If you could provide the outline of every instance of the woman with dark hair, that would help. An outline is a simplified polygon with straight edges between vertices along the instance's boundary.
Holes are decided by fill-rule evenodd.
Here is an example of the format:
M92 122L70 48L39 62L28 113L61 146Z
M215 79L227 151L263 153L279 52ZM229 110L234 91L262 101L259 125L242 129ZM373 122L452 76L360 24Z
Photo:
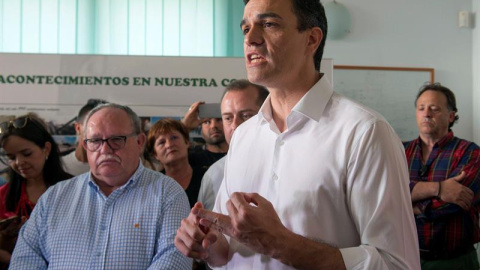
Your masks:
M180 121L166 118L158 121L150 128L147 138L147 150L163 165L164 169L163 173L177 181L186 192L191 208L197 202L198 194L200 189L201 181L206 169L202 167L192 167L189 163L188 158L189 138L189 134L187 129Z
M9 168L8 176L9 182L0 188L0 232L0 249L11 253L13 249L18 231L29 216L40 196L51 186L62 180L70 178L72 176L64 171L57 146L52 137L46 129L42 122L33 115L26 115L7 122L0 123L0 146L8 158Z

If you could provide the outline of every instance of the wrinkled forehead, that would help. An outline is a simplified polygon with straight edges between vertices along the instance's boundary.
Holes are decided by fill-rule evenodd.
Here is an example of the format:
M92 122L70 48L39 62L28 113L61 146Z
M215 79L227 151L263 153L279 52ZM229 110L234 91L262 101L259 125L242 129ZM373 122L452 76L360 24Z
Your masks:
M122 135L129 134L133 132L133 128L131 120L126 112L120 109L116 108L105 108L98 111L91 115L91 116L85 124L84 131L87 136L103 136Z
M448 103L447 98L442 92L433 90L425 90L418 98L416 106L417 105L435 105L439 106L448 107Z
M247 87L249 88L241 89L233 89L224 94L221 104L222 115L224 112L224 110L242 110L254 108L258 107L257 103L259 94L256 88L252 86Z

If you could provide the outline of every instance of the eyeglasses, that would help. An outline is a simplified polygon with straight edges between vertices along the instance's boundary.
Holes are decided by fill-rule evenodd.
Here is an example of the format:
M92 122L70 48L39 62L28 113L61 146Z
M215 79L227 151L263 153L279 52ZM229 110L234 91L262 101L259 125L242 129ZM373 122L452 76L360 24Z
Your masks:
M137 136L136 132L131 134L123 136L114 136L104 139L86 139L84 140L84 144L87 150L94 152L99 151L102 147L104 142L106 142L109 147L113 150L119 150L124 148L126 144L126 139L130 137Z
M7 132L10 127L12 127L18 129L24 128L26 126L29 119L28 115L23 117L20 117L13 120L8 121L0 123L0 134L3 134Z

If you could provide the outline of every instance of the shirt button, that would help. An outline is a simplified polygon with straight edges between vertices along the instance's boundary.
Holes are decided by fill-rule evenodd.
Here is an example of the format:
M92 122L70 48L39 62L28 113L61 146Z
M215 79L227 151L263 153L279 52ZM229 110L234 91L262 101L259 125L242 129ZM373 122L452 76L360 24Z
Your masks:
M101 252L97 252L96 255L98 257L100 257L101 256Z
M102 225L100 229L103 231L106 230L106 226Z
M276 181L278 180L278 177L275 173L273 176L273 180Z
M283 146L284 145L284 141L280 141L279 144L281 146Z

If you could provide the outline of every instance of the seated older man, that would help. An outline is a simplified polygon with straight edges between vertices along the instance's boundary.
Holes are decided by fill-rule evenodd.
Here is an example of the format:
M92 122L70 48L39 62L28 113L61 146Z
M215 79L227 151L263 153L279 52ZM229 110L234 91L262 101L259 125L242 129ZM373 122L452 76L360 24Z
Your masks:
M176 231L181 221L189 212L189 204L184 191L174 180L162 174L143 167L140 158L146 139L140 128L140 119L129 107L109 103L98 106L89 113L84 124L84 144L86 151L91 174L83 174L50 188L40 199L31 216L20 232L9 269L191 269L192 261L181 254L175 247L173 243Z

